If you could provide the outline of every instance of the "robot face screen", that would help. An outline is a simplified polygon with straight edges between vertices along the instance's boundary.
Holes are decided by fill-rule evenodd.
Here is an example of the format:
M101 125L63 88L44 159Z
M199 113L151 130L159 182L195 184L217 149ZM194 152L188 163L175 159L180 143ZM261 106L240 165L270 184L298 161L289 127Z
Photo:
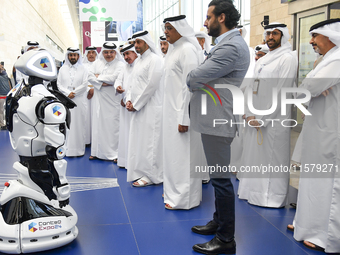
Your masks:
M16 64L16 68L20 71L29 76L35 76L41 78L45 80L51 80L56 79L57 75L57 71L55 63L51 55L45 50L39 49L41 50L34 50L29 51L22 55L18 60Z
M38 54L28 61L27 65L30 69L31 68L37 72L43 73L46 74L52 72L54 64L54 61L49 58L50 57L44 54Z

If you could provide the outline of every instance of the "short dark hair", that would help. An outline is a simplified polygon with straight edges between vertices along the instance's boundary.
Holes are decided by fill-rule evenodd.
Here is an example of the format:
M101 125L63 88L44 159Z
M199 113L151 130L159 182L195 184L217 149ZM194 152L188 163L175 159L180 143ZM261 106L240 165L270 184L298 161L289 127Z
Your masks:
M229 29L231 29L237 26L241 15L240 15L238 11L235 7L232 0L213 0L209 3L208 7L213 6L215 6L213 13L216 17L220 16L223 12L225 15L225 26Z

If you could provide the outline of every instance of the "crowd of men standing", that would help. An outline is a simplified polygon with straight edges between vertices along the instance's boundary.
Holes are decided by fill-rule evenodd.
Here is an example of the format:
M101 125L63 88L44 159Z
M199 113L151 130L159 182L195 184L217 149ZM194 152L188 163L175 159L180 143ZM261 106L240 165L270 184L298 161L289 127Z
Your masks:
M66 141L67 157L84 156L85 145L91 143L91 160L110 160L127 169L127 181L137 188L163 183L165 208L170 210L179 209L189 209L199 206L202 199L202 182L211 182L215 191L215 212L212 220L203 226L194 226L191 231L201 234L217 234L210 242L195 245L193 249L204 254L235 253L237 244L234 239L235 225L235 198L230 172L217 172L194 175L195 166L247 166L290 166L290 128L280 125L273 125L272 119L280 121L290 118L290 105L282 112L280 101L280 90L294 87L298 63L296 52L292 51L289 41L290 35L286 24L272 23L264 28L265 43L257 46L254 52L244 41L245 29L237 26L240 15L230 0L212 0L209 6L205 23L208 33L194 31L188 24L184 15L164 19L162 27L165 36L160 37L157 48L148 31L137 32L123 45L119 47L110 42L104 43L100 53L92 46L86 48L83 58L78 48L68 48L65 57L65 64L60 68L57 84L59 90L76 103L77 107L71 110L72 120ZM323 57L302 83L300 87L310 91L312 98L307 106L312 116L306 116L302 132L301 175L297 211L294 223L287 227L294 232L295 240L303 241L307 247L332 252L340 252L340 223L339 219L340 189L337 167L340 162L340 112L339 108L340 60L340 19L333 19L316 24L310 28L311 44L316 52ZM270 172L256 176L241 172L237 174L240 181L238 192L239 198L258 206L277 208L286 206L289 183L289 172L274 173ZM266 110L271 108L273 97L277 97L278 102L276 110L266 115L256 115L246 103L244 115L233 115L233 95L231 91L216 84L231 84L239 88L250 98L255 109ZM305 164L321 164L334 167L326 178L307 178L310 173L303 171ZM214 119L225 119L247 125L214 125ZM206 98L207 91L218 96L220 104ZM208 35L215 37L215 45L211 50ZM305 96L290 94L289 98ZM205 115L202 106L203 100L205 104ZM29 42L28 46L39 47Z

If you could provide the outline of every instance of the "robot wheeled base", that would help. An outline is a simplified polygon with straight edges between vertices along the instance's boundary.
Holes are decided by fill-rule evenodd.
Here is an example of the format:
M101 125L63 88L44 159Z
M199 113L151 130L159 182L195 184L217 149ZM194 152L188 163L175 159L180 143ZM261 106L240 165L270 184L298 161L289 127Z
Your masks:
M78 236L78 230L76 226L77 220L77 214L69 204L61 209L59 207L59 202L56 200L49 201L46 196L23 185L18 180L12 180L4 184L6 185L0 200L0 251L5 253L16 254L42 251L56 248L67 244L73 241Z

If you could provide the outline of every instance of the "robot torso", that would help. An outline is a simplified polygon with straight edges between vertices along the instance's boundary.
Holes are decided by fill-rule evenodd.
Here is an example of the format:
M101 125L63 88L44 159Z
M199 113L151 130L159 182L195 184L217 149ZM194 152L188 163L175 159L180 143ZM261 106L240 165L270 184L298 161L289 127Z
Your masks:
M42 156L46 155L46 145L51 145L56 147L63 146L65 139L65 125L68 112L64 105L41 84L35 85L30 88L21 83L9 92L6 102L6 118L9 128L11 145L18 155L29 157Z

